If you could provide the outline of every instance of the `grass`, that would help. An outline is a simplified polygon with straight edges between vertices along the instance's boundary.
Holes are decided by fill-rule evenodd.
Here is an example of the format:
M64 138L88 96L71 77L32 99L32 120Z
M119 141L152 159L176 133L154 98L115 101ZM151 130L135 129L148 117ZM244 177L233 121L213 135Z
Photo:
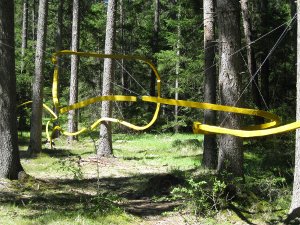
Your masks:
M195 139L195 136L183 134L179 135L163 135L155 136L150 134L130 135L114 135L113 143L115 158L105 160L99 164L84 162L95 154L95 144L93 140L87 137L83 138L77 144L69 145L64 137L55 141L55 149L51 150L44 146L42 152L35 158L29 158L26 152L28 144L28 133L23 133L19 138L21 161L25 170L30 176L26 181L11 181L0 180L0 224L142 224L146 222L131 213L125 211L126 207L134 208L129 199L134 195L144 195L145 185L154 174L167 173L176 169L183 171L193 169L199 166L201 151L201 147L185 144L184 148L172 145L173 141ZM82 159L83 163L79 165L78 160ZM153 210L154 214L163 212ZM197 141L199 146L202 140Z
M115 138L114 145L114 153L116 157L121 157L126 160L131 160L140 161L142 164L152 166L158 166L156 165L166 166L170 168L179 168L185 170L191 169L196 167L200 165L202 154L201 156L202 150L201 146L202 140L202 135L201 137L189 134L185 134L165 135L167 134L159 135L144 134L135 138L131 137L126 139L125 135L120 135ZM190 143L185 144L185 142L190 140L196 140L196 145L195 143L189 144ZM177 143L180 142L178 145L173 145Z
M98 165L90 159L95 159L96 133L90 136L80 137L80 141L70 146L64 136L55 141L55 149L50 149L45 145L42 153L35 158L29 158L26 152L28 144L28 133L23 132L19 139L21 161L25 171L31 176L22 181L14 181L0 180L0 224L146 224L154 224L159 221L170 221L179 225L184 224L280 224L287 212L290 204L291 184L287 166L284 161L279 162L281 151L264 151L265 146L250 143L245 144L245 183L241 183L238 187L239 200L232 202L229 208L220 209L214 216L207 218L195 214L184 204L183 211L173 210L180 204L170 197L169 193L177 183L172 176L190 178L209 182L216 176L212 173L201 170L202 148L203 136L188 134L117 134L113 136L114 158L102 159ZM276 164L269 160L272 156L277 158ZM166 178L166 173L172 177Z

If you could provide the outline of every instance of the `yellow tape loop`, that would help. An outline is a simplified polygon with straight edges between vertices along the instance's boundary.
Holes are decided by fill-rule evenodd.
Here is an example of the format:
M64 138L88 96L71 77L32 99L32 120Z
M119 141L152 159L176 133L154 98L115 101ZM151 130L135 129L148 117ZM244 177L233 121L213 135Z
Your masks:
M150 66L156 77L157 83L156 81L157 97L143 96L142 101L156 104L156 108L152 118L148 124L139 126L125 121L114 118L101 118L94 122L91 126L83 128L76 132L72 133L65 131L59 126L54 127L50 136L49 131L49 124L59 117L47 106L43 104L44 109L51 114L52 118L47 122L46 129L47 138L51 144L53 133L58 130L63 134L68 136L77 135L90 130L94 130L101 122L109 122L118 123L135 130L144 130L152 126L158 117L161 104L163 104L193 108L220 111L261 117L268 120L266 123L248 126L238 130L203 124L194 121L193 128L194 133L210 134L214 133L219 134L227 134L245 138L263 136L291 131L300 128L300 121L281 126L278 126L281 122L280 118L276 115L265 111L253 109L241 108L230 106L226 106L222 105L189 101L161 98L161 79L154 65L149 60L139 56L121 55L111 55L88 52L75 52L66 50L55 53L52 58L52 61L55 65L53 76L53 80L52 93L54 106L57 108L59 113L62 114L66 113L71 110L82 108L100 101L118 101L137 102L137 96L110 95L108 96L99 96L87 99L68 106L61 107L59 102L58 93L58 89L59 75L58 71L57 58L62 55L76 55L82 57L109 58L114 59L138 60ZM28 101L18 106L19 107L32 103L32 101Z

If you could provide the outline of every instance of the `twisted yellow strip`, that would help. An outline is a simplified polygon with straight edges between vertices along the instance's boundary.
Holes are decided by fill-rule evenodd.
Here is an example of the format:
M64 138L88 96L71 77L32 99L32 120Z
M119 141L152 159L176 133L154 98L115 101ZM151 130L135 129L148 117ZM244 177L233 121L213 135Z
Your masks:
M156 85L157 93L157 97L143 96L140 101L148 102L156 104L156 108L152 118L149 123L143 126L135 125L125 121L114 118L101 118L95 122L88 128L83 128L76 132L72 133L65 131L59 126L54 127L50 136L49 131L49 123L59 118L50 108L43 104L43 107L52 115L52 119L47 122L46 131L48 141L52 142L52 135L57 129L66 135L78 135L89 130L93 130L102 122L107 121L121 124L135 130L145 130L154 124L158 117L160 106L162 104L210 110L220 111L262 117L265 119L269 120L269 122L258 125L247 126L240 130L202 124L199 122L194 122L193 129L194 133L211 134L211 133L222 134L228 134L240 137L257 137L286 132L300 128L300 121L281 126L278 126L281 122L278 116L269 112L260 110L234 107L207 103L161 98L161 79L154 65L149 60L139 56L119 55L111 55L86 52L75 52L66 50L55 53L52 58L52 61L55 65L52 90L53 100L54 105L61 114L66 113L71 110L82 108L100 101L123 101L136 102L138 97L132 96L115 95L105 96L100 96L87 99L65 107L60 107L58 96L58 84L59 76L58 71L57 58L62 55L77 55L81 57L109 58L114 59L138 60L150 66L156 77L157 81ZM31 103L31 101L22 104L21 106Z
M242 129L244 130L238 130L202 124L198 122L194 122L193 129L194 133L208 133L229 134L241 137L254 137L268 135L276 133L286 132L300 127L300 123L297 122L275 128L271 128L280 124L280 119L277 115L261 110L241 108L236 107L205 103L170 99L165 99L160 97L161 91L161 82L160 77L154 65L149 60L139 56L119 55L110 55L87 52L76 52L65 50L54 54L52 58L53 63L57 64L57 57L64 55L77 55L83 57L109 58L114 59L138 60L148 64L156 76L157 80L157 97L143 96L141 101L156 103L156 109L152 119L146 126L138 126L125 121L122 121L115 118L101 118L92 124L89 129L90 129L95 129L101 122L106 121L115 122L136 130L143 130L149 128L156 121L159 112L160 104L164 104L195 108L201 109L212 110L234 113L256 116L260 116L270 121L259 125L249 126ZM57 91L58 81L58 69L56 65L54 72L52 93L53 91L53 99L54 105L58 108L60 113L65 113L71 110L81 108L100 101L129 101L133 102L137 101L137 98L133 96L101 96L88 99L66 107L60 108ZM83 128L83 129L75 133L62 132L67 135L77 135L87 130L87 128Z

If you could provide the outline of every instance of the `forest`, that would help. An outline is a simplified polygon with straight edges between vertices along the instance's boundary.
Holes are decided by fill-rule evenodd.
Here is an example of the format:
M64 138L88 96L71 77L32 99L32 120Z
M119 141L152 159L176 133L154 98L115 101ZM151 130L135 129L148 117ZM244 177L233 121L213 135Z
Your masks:
M300 37L300 0L155 0L151 1L133 0L0 0L0 224L177 224L300 224Z

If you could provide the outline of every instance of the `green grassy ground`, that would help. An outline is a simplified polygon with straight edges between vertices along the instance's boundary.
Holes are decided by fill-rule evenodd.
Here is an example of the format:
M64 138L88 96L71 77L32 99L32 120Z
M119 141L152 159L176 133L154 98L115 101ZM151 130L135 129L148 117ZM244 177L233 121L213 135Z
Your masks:
M216 177L214 173L202 170L200 164L202 157L202 136L190 134L136 134L132 135L118 134L113 137L114 158L102 159L97 163L95 152L96 140L89 137L81 137L80 142L69 145L64 137L55 141L55 149L49 149L45 145L42 153L37 158L29 158L26 152L28 141L28 134L24 132L20 138L20 148L22 165L29 176L20 181L0 180L0 224L146 224L273 224L280 224L288 210L291 190L291 185L286 176L278 174L283 168L269 164L270 168L261 167L266 157L266 153L262 153L256 145L245 145L245 182L239 186L239 196L238 200L210 215L196 214L192 204L187 199L175 200L171 197L170 192L177 181L165 176L172 175L188 181L191 177L196 181L205 181L209 182Z
M89 162L90 158L95 156L95 144L91 138L85 137L75 144L71 145L66 144L66 139L62 138L55 141L55 149L51 150L44 146L43 152L35 158L29 158L26 152L28 141L28 134L24 132L20 138L21 161L26 172L31 176L24 181L18 181L10 182L3 179L0 184L1 189L0 196L1 205L0 210L0 224L144 224L148 223L141 218L125 211L125 206L128 202L127 197L136 193L143 194L147 180L155 174L166 173L176 170L186 171L198 167L201 157L201 138L193 143L188 143L190 139L200 138L192 135L152 135L148 134L132 135L114 135L114 141L113 145L115 158L104 160L98 163Z

